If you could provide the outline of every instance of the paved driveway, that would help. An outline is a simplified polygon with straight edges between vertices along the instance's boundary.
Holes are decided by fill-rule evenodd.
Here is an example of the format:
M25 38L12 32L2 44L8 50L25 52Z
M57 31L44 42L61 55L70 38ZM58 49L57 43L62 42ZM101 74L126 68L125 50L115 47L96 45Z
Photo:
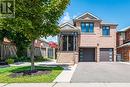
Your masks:
M80 63L79 63L72 77L71 82L85 82L89 83L94 82L94 83L98 82L103 83L101 82L106 83L130 83L130 65L122 63L105 63L107 62L103 63L94 63L82 62Z

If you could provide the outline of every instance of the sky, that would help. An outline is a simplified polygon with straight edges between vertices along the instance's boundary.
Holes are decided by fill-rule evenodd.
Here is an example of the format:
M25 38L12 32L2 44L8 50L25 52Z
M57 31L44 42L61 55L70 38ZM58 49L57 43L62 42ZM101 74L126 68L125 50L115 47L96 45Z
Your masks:
M71 1L66 10L65 11L64 15L61 17L60 22L61 23L65 22L76 17L77 16L78 16L86 12L89 12L95 15L96 16L97 16L104 21L110 23L114 23L118 24L118 28L116 29L120 30L126 27L130 26L130 0L71 0ZM54 37L54 40L56 40L56 37ZM53 40L52 36L50 39Z

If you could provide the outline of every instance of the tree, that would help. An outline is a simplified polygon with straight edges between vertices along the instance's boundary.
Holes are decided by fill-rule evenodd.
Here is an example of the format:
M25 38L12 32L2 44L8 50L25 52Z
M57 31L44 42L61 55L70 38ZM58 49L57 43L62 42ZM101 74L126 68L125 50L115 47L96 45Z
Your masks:
M49 35L54 35L58 33L59 32L58 23L59 22L57 22L62 15L67 6L69 2L69 0L15 0L16 6L16 12L15 19L3 19L2 22L2 28L0 29L4 29L15 32L18 32L22 34L30 41L31 41L31 61L32 71L34 68L34 41L35 39Z

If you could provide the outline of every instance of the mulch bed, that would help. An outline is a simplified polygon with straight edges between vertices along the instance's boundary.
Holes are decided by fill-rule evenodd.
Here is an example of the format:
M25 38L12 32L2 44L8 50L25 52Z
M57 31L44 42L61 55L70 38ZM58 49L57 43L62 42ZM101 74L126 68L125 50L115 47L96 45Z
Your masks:
M9 75L10 77L15 78L17 77L31 75L29 76L34 75L44 75L49 74L53 71L49 70L36 70L30 71L32 70L28 70L26 71L22 71L13 73Z

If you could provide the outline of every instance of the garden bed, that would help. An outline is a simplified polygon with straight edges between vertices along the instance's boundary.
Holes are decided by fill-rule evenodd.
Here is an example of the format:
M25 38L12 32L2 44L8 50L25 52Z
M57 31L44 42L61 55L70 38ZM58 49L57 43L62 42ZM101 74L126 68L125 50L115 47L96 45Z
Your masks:
M38 83L49 82L53 82L53 79L54 81L56 77L62 72L63 68L59 66L53 67L46 67L36 66L36 70L31 71L31 67L29 66L25 67L10 67L0 68L0 83Z
M51 72L51 70L29 70L25 71L22 71L13 73L9 75L10 77L15 78L17 77L31 75L29 76L36 75L44 75L52 73Z

